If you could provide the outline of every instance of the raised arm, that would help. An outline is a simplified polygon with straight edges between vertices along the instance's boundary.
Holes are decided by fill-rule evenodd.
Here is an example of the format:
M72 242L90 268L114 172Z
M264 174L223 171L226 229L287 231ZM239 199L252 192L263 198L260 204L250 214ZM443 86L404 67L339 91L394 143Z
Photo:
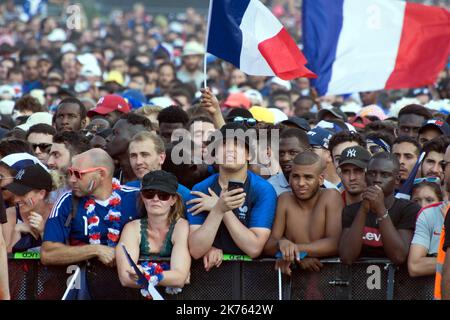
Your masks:
M199 90L202 92L201 103L201 107L205 109L210 115L212 118L216 129L220 129L225 123L224 119L221 112L219 102L215 96L211 91L210 88L203 89L203 88Z

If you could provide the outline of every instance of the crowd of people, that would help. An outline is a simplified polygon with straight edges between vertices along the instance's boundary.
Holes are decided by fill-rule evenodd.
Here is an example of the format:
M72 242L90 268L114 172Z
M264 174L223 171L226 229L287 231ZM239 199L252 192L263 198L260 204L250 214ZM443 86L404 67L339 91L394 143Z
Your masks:
M306 272L321 272L323 257L339 257L344 264L351 264L361 257L384 257L398 265L407 264L411 277L437 274L435 298L450 298L450 262L445 255L450 239L444 228L450 228L449 202L450 176L450 64L441 72L435 84L425 88L363 92L350 95L318 97L313 85L305 78L286 81L276 77L250 76L212 56L208 56L206 80L203 73L205 22L203 17L193 9L172 17L153 15L142 4L136 4L131 12L113 11L109 20L93 19L79 30L66 28L63 17L23 16L24 12L12 1L7 1L0 6L0 187L4 210L0 212L0 298L9 299L7 252L39 251L43 265L70 265L93 259L117 270L122 286L137 288L137 274L131 267L119 243L123 243L134 261L152 284L166 287L168 292L177 294L190 279L191 259L202 259L206 272L221 265L224 254L246 255L251 258L278 257L275 268L290 276L295 265ZM299 18L291 1L275 1L272 11L288 26L295 26ZM156 262L160 257L169 258L169 265Z

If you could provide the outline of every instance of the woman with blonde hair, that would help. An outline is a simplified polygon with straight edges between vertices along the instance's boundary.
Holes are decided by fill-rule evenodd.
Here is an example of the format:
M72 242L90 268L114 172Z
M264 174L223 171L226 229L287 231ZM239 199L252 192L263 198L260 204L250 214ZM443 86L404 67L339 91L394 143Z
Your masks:
M143 218L127 223L122 232L120 242L124 244L133 261L137 264L139 260L145 260L137 265L147 278L154 286L160 285L170 288L167 292L174 293L185 284L188 278L191 263L191 259L188 248L189 224L183 217L184 209L181 197L177 192L178 184L176 177L171 173L161 170L146 173L142 180L139 200ZM116 246L116 255L119 278L123 286L135 288L139 288L136 282L138 278L136 274L129 264L121 246ZM167 264L153 262L170 257L170 268ZM147 292L141 291L144 296L149 296Z

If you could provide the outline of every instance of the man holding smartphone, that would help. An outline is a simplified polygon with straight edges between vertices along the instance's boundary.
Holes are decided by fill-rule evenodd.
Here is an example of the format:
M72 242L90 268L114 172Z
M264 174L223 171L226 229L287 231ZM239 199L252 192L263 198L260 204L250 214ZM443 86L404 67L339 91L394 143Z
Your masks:
M195 213L191 209L187 217L190 224L189 246L191 255L196 259L203 257L205 268L207 270L214 266L219 266L222 260L222 253L247 255L254 259L260 255L266 242L269 237L275 213L277 197L274 188L264 179L248 170L251 149L244 136L247 129L238 123L229 123L220 128L221 138L216 139L208 148L215 148L215 159L219 166L219 173L212 176L192 187L203 200L197 203ZM207 197L210 193L214 197Z

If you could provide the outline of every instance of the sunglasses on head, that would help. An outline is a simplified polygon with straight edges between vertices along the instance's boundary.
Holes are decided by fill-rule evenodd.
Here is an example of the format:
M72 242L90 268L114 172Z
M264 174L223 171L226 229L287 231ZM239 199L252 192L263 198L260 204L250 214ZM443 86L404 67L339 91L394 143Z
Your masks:
M145 199L153 200L151 199L154 199L156 195L158 199L162 201L166 201L170 199L171 194L162 191L152 190L145 190L140 192Z
M242 124L245 124L249 126L255 126L257 124L257 120L253 118L246 118L239 116L238 116L234 118L233 121L234 122Z
M98 170L102 170L106 171L108 170L104 167L98 167L90 168L82 170L76 169L71 167L67 169L68 174L71 176L75 176L76 179L81 180L83 175L87 173L94 172Z
M440 178L438 177L426 177L424 178L416 178L413 183L415 185L419 184L423 182L425 182L436 183L440 185Z
M40 150L44 152L48 153L52 145L53 144L44 143L40 143L38 144L31 144L33 151L35 151L38 146Z

